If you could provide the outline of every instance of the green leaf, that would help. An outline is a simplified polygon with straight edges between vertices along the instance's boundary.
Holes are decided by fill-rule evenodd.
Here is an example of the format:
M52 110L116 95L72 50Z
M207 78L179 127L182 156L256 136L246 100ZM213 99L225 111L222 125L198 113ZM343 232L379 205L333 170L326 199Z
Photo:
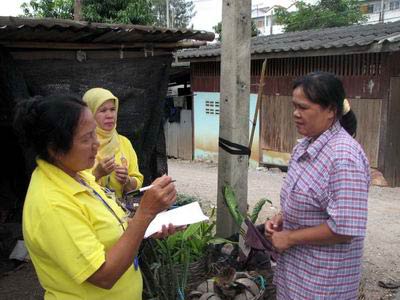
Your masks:
M195 223L190 225L189 226L183 233L183 237L182 235L183 240L186 240L197 232L200 228L202 223L200 221L199 223Z
M237 242L233 242L229 240L222 238L214 238L210 240L209 239L209 243L214 245L227 243L236 244L237 244Z
M262 208L265 204L266 202L270 203L271 206L273 202L266 198L263 198L259 200L254 207L251 214L250 219L252 223L255 223Z
M244 219L239 210L237 200L234 191L232 187L228 185L226 185L223 189L224 198L231 215L239 227L242 223Z

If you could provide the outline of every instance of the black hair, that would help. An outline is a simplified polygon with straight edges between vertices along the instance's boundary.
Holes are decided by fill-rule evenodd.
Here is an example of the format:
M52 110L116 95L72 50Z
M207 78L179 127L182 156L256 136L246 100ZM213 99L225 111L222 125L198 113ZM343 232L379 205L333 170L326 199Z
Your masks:
M339 120L342 126L350 135L355 136L357 125L357 120L354 112L350 110L344 117L343 114L343 102L345 98L345 92L341 80L331 73L317 71L309 74L295 81L293 85L293 90L299 87L301 87L305 96L312 102L320 105L324 108L330 108L336 112L336 119Z
M355 114L352 109L344 115L342 117L340 120L340 122L342 126L350 135L354 137L356 136L357 126L357 119Z
M49 162L53 161L48 149L50 149L56 153L66 153L71 149L73 142L73 138L81 116L82 111L87 105L80 99L71 95L51 95L44 97L38 96L27 100L23 100L17 104L14 117L14 129L19 137L23 146L28 148L34 155Z

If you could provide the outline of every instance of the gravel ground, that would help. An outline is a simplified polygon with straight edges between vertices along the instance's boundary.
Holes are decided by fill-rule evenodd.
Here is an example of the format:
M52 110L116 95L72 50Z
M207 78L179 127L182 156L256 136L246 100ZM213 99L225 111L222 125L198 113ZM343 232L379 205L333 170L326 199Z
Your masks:
M376 284L380 280L400 280L400 188L384 188L372 186L369 195L369 206L367 235L365 245L363 268L363 279L362 283L364 295L366 300L393 299L393 291L381 288ZM216 204L217 192L217 165L210 163L176 160L169 160L169 174L176 180L175 184L179 193L197 196L206 204ZM248 176L248 195L250 210L259 199L265 197L271 199L274 206L279 207L279 192L285 174L276 170L264 170L249 169ZM260 214L259 223L274 212L270 209L264 209ZM395 300L400 299L400 293Z
M400 280L400 188L387 188L371 187L369 198L369 217L367 235L365 246L363 269L363 292L365 300L396 299L391 291L378 287L377 282L381 280ZM210 163L176 160L169 160L169 174L175 179L178 192L200 198L205 207L216 204L217 178L217 165ZM0 299L9 300L32 299L41 299L43 293L30 263L22 265L15 270L0 277ZM250 208L261 198L266 197L273 201L274 206L279 207L279 191L285 174L277 170L264 170L249 169L248 176L248 196ZM259 221L262 222L266 217L270 216L275 212L270 208L265 208L260 214ZM396 300L400 300L400 293L399 291Z

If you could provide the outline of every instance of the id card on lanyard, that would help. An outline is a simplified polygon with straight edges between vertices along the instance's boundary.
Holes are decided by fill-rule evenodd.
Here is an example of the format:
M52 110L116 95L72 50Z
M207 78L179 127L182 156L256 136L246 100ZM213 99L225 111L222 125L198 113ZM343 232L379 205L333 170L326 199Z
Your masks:
M102 196L93 188L88 184L81 178L79 180L81 184L85 186L92 195L95 198L101 201L103 204L107 209L117 220L123 231L125 231L126 230L124 225L123 220L121 220L116 213ZM134 258L133 264L135 271L137 271L139 267L138 258L136 255Z

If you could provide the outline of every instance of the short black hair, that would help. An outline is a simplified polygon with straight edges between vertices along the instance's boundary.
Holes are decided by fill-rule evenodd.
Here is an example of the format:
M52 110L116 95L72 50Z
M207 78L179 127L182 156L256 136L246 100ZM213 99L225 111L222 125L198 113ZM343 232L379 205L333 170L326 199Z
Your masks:
M39 96L19 102L16 106L14 118L14 128L23 145L33 151L34 155L47 161L52 162L52 158L49 152L49 148L56 153L66 153L71 149L73 142L73 137L81 117L82 111L87 105L80 99L72 95L52 95L44 97Z
M331 73L325 72L314 72L300 78L296 80L293 85L293 89L301 87L303 91L305 96L312 102L320 105L325 108L331 108L336 111L336 115L337 119L341 119L343 108L343 101L345 98L345 92L342 83L336 76Z
M345 91L341 80L331 73L318 71L308 74L294 81L293 90L299 87L301 87L305 96L312 102L320 105L325 108L330 108L336 111L336 119L339 120L344 129L351 135L355 137L357 126L357 120L353 111L348 112L343 119L343 104L345 97Z

